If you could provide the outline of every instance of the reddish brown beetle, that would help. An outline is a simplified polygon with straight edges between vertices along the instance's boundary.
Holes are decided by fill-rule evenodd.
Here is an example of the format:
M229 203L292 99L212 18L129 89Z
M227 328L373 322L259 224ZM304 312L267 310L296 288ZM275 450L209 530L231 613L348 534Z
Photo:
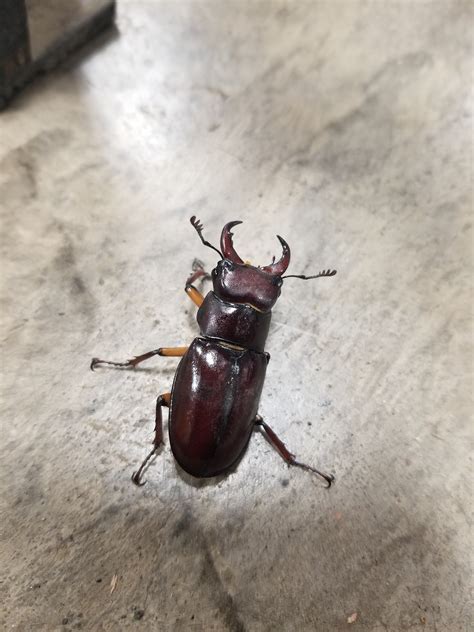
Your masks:
M271 444L288 464L300 467L321 476L330 486L335 478L296 460L279 438L258 414L258 407L270 354L263 351L270 324L272 308L280 294L284 278L311 279L336 275L336 270L325 270L314 276L296 275L283 276L290 262L290 248L284 239L278 236L283 250L281 258L264 267L255 267L241 260L233 246L231 229L241 222L230 222L224 226L221 237L221 251L204 239L202 233L203 225L193 216L190 220L204 245L214 249L221 258L212 273L213 290L204 297L193 284L198 279L210 278L199 262L195 261L193 272L186 282L185 291L198 308L197 319L201 334L187 347L159 348L124 362L113 362L92 358L91 369L104 364L118 367L133 368L143 361L156 355L182 357L176 372L171 392L159 395L156 405L155 436L152 450L132 477L133 482L142 486L141 476L146 465L163 443L162 418L162 406L169 407L169 434L171 448L177 462L187 473L199 478L216 476L230 470L244 452L254 428L260 427Z

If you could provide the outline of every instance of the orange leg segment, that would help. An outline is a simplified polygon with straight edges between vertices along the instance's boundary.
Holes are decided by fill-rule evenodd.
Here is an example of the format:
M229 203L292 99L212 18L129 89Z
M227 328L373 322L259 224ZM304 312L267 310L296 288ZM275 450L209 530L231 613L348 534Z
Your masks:
M193 271L186 281L185 290L188 295L195 304L196 306L200 307L204 300L204 296L193 284L196 280L200 278L205 279L209 279L210 275L205 271L203 267L203 263L196 258L193 263Z
M185 290L187 294L191 299L196 306L200 307L204 300L204 297L201 292L199 292L195 286L191 285L186 285Z

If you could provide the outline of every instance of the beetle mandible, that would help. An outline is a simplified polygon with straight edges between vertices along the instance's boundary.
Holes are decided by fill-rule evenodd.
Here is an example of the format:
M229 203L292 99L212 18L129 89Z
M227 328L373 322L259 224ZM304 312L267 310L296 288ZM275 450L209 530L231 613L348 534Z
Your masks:
M200 333L188 347L166 347L156 349L123 362L114 362L93 358L90 366L92 370L99 365L133 368L143 361L154 356L168 356L181 357L171 391L158 396L156 404L155 433L152 450L131 478L136 485L144 485L141 479L144 469L163 443L162 407L169 407L169 435L171 449L178 464L188 473L197 478L212 477L229 471L239 460L245 450L254 428L260 427L268 440L288 465L297 466L322 477L329 488L335 477L297 460L258 413L258 407L270 355L264 349L271 318L271 310L279 296L284 278L312 279L336 275L336 270L325 270L315 275L284 275L290 261L290 249L283 237L277 236L282 246L282 258L266 266L256 267L241 259L234 248L231 229L242 222L233 220L225 225L221 233L220 250L203 238L203 226L194 215L190 220L204 245L216 251L220 259L210 275L205 272L202 264L196 260L193 265L193 271L186 282L185 291L198 308L197 317ZM194 284L197 280L212 278L213 289L204 297Z

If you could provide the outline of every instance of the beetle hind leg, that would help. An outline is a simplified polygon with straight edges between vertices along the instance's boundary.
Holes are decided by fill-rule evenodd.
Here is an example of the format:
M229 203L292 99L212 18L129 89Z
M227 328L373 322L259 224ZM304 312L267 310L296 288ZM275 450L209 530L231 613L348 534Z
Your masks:
M299 467L307 471L317 474L327 482L327 488L329 488L335 479L333 475L324 473L311 466L297 461L294 455L287 449L285 445L263 419L260 415L257 415L255 419L255 424L263 428L265 436L271 445L273 446L288 465Z
M162 407L170 407L171 393L166 393L158 396L156 404L155 424L155 428L154 430L155 434L153 442L153 448L145 458L137 471L133 473L131 478L134 484L138 486L142 486L147 482L141 480L141 476L151 460L157 453L159 449L163 444L162 412Z

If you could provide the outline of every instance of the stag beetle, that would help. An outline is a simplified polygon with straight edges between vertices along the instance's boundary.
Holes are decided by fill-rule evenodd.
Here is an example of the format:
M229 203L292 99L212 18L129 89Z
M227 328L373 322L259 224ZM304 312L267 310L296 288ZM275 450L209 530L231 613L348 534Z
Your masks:
M234 248L231 229L242 222L234 221L225 224L221 236L221 251L203 238L203 224L194 215L190 220L204 245L216 251L221 258L209 276L200 262L194 261L193 270L186 283L185 291L198 308L197 317L200 333L188 347L167 347L156 349L121 363L92 358L90 367L93 371L99 364L133 368L143 361L154 356L168 356L181 357L174 379L172 390L159 396L156 403L155 432L153 448L132 478L134 484L143 485L141 479L144 469L163 443L162 418L162 407L169 407L169 433L171 449L177 462L188 473L197 478L212 477L226 472L236 464L245 450L254 428L260 427L270 443L288 464L300 467L321 476L330 488L334 477L298 461L258 413L258 407L270 355L264 349L271 318L271 310L280 294L284 278L297 278L306 280L336 275L336 270L325 270L314 276L296 275L283 276L290 262L290 249L283 237L277 236L282 246L282 258L266 266L256 267L241 259ZM213 289L204 297L194 284L199 279L212 278Z

